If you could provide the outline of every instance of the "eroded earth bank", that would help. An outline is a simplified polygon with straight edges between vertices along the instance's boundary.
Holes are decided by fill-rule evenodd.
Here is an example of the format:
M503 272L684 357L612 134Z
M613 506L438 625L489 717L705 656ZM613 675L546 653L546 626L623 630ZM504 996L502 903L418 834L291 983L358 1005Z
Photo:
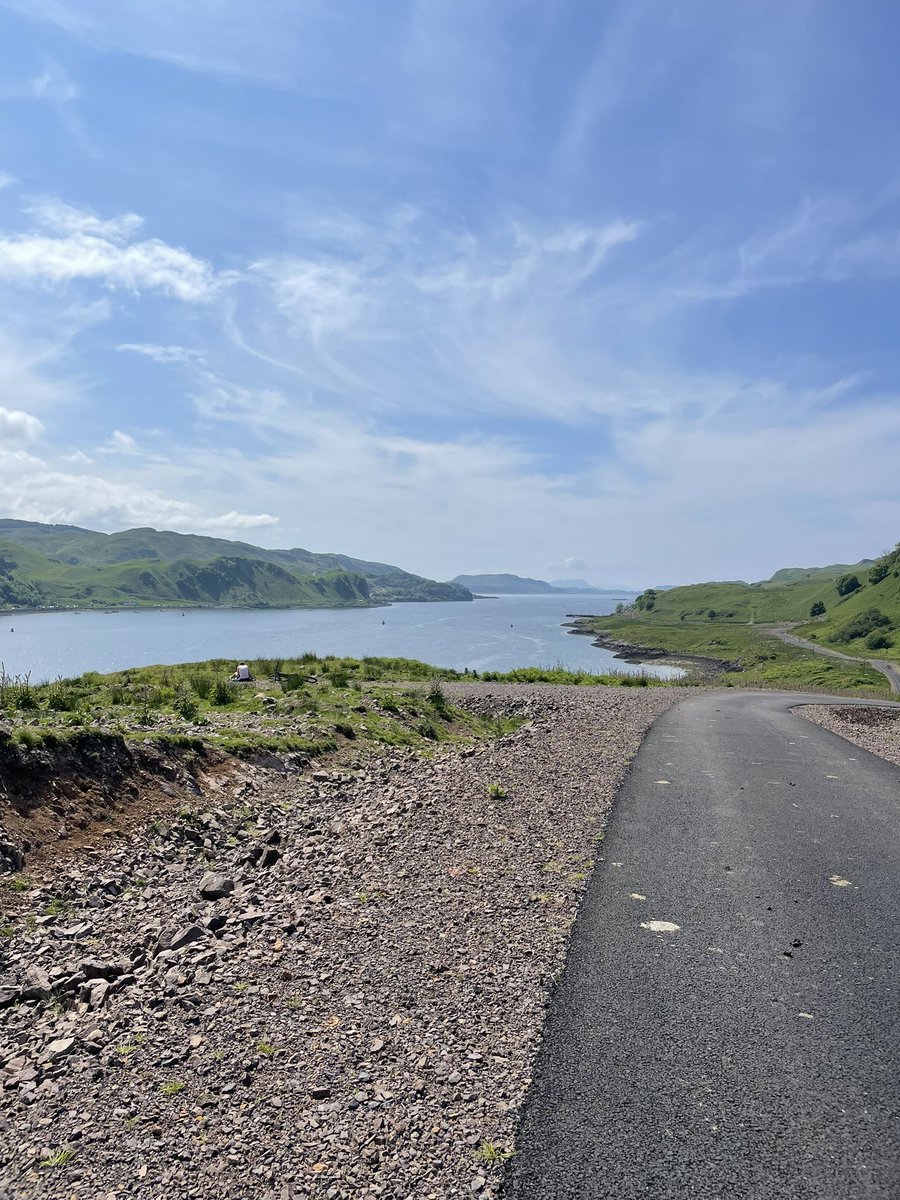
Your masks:
M602 850L601 831L615 790L651 721L685 694L679 689L452 685L453 700L528 717L526 725L496 741L436 750L428 759L397 751L339 766L313 763L302 773L246 764L182 775L170 770L133 798L150 806L138 822L95 826L0 885L6 910L0 942L0 1193L12 1200L119 1197L425 1197L495 1196L538 1042L543 1016L586 876Z

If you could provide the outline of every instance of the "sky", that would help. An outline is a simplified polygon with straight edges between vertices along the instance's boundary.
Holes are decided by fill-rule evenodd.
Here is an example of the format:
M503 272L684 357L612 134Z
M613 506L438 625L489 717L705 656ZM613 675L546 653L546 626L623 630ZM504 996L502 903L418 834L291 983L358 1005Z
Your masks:
M0 515L107 530L151 526L386 561L434 578L488 570L639 586L768 576L779 567L871 558L900 539L900 74L895 70L900 14L893 0L677 0L134 0L0 0Z

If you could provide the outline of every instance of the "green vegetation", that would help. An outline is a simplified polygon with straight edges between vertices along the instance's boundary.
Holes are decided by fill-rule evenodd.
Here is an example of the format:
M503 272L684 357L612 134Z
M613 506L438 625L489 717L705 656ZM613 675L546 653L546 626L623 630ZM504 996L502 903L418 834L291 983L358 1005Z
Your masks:
M169 1096L173 1096L178 1094L184 1090L186 1086L185 1082L175 1081L167 1081L161 1085L160 1090L163 1095Z
M475 1152L475 1156L486 1164L499 1165L504 1163L514 1156L514 1151L500 1148L490 1141L483 1140Z
M866 572L856 571L853 576L866 579L833 604L829 604L827 614L797 630L798 635L808 638L813 636L821 643L833 645L842 653L867 657L875 651L884 659L900 661L900 543L894 549L881 556Z
M56 607L89 608L167 606L296 607L346 607L407 600L472 600L471 593L460 585L424 579L387 564L358 560L335 554L315 554L302 549L270 550L241 542L139 528L109 535L71 526L48 525L5 519L0 520L0 609Z
M781 622L803 623L796 634L853 656L868 657L875 652L887 659L900 660L900 546L875 560L864 560L856 565L839 564L817 569L785 568L766 581L750 584L740 581L703 583L662 591L649 588L622 612L581 624L626 642L656 648L671 653L717 658L742 667L740 671L725 674L724 683L816 688L887 695L884 679L863 667L824 658L778 642L764 626Z
M148 743L161 749L201 752L210 748L237 755L296 752L313 757L335 751L348 742L421 748L431 743L477 736L498 736L518 726L519 720L476 715L452 703L440 683L467 677L458 672L400 658L352 659L306 654L296 659L248 659L253 679L245 685L229 681L233 660L138 668L103 676L91 671L78 678L37 685L0 675L0 717L12 720L11 748L59 748L73 744L89 750L99 737ZM63 691L68 699L62 711L54 700Z
M507 799L508 793L500 783L492 782L487 785L486 792L487 797L491 799Z
M70 1148L64 1148L40 1160L39 1165L42 1169L54 1169L62 1167L68 1164L75 1157L76 1151Z
M889 686L885 677L867 666L825 657L780 642L765 627L737 624L730 620L669 621L649 615L633 613L593 618L580 622L582 627L605 633L614 639L663 651L672 656L684 655L718 659L731 666L715 681L726 686L771 687L873 696L888 696Z

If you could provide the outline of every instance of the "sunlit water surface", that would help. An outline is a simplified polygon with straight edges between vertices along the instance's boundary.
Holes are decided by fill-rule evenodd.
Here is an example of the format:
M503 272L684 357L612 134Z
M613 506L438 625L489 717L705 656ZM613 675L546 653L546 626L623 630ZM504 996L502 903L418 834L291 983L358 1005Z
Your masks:
M371 609L321 610L184 610L121 612L0 614L0 659L9 675L30 672L32 682L78 675L87 670L107 672L136 666L223 658L294 657L307 651L344 656L402 656L460 670L505 671L518 667L563 665L596 673L611 671L648 674L669 678L683 674L679 669L655 664L643 667L624 663L607 651L594 647L589 637L570 634L562 625L572 612L602 614L611 612L622 597L527 595L462 602L411 603Z

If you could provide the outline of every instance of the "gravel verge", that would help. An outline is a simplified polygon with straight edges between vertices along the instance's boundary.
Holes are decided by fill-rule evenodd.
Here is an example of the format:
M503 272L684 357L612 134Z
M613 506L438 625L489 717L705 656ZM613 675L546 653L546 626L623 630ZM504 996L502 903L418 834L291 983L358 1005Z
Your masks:
M356 767L287 775L249 765L227 781L208 779L195 809L165 814L127 840L80 852L52 877L36 880L0 939L0 1193L11 1200L130 1197L403 1198L495 1197L540 1035L544 1010L611 801L649 723L686 693L682 689L451 685L454 701L525 715L529 723L498 741L464 749L439 747L428 760L393 751Z
M856 745L895 764L900 766L900 711L876 707L807 705L794 710L801 716L835 733Z

